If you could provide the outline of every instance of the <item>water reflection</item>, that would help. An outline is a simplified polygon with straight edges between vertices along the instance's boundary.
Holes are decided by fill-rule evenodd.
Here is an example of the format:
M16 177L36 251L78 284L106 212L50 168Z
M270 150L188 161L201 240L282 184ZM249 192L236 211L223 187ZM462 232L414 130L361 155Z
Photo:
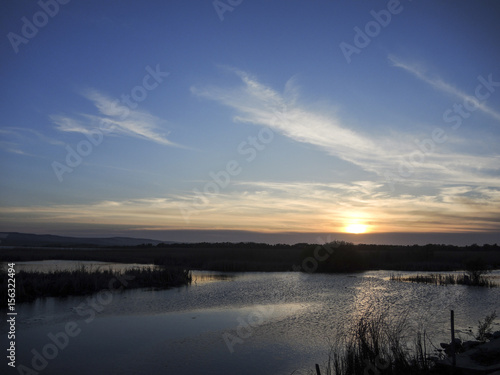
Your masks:
M196 285L200 285L213 282L224 281L229 281L234 280L237 276L237 274L225 273L216 272L210 271L192 271L192 284Z
M423 325L438 343L449 336L449 309L455 309L457 329L464 329L481 319L495 307L499 310L500 288L482 289L459 286L440 286L394 282L387 279L390 271L378 271L349 275L333 275L290 273L231 273L194 271L192 286L165 290L127 290L113 295L112 300L97 311L93 320L88 322L73 309L84 301L90 307L89 301L96 296L40 299L31 304L18 305L19 363L30 363L32 348L39 350L48 342L47 334L59 332L67 322L76 322L83 332L73 339L63 353L51 362L47 374L123 373L132 374L189 373L218 374L223 373L288 375L298 369L294 374L305 374L315 363L323 363L328 357L329 344L338 325L346 325L370 307L386 312L395 319L408 312L408 321ZM229 351L223 336L227 332L241 339L235 344L233 354ZM7 328L4 322L0 322L2 337Z
M90 272L95 271L101 271L108 270L121 273L131 269L154 269L160 266L152 264L124 263L120 263L93 261L54 260L42 260L44 261L22 262L16 263L16 271L37 272L41 272L45 273L61 271L72 271L79 270L83 268ZM229 281L235 279L238 274L214 272L215 271L192 271L192 284L199 285L213 282L224 281ZM5 268L8 265L2 264Z

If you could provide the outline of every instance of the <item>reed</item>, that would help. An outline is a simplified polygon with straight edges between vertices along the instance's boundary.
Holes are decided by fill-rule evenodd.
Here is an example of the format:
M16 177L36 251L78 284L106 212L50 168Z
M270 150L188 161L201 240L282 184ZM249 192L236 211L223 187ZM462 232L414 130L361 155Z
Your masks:
M405 276L393 274L390 276L390 280L395 281L405 282L420 283L424 283L436 285L467 285L474 286L491 287L495 287L499 285L489 280L485 277L480 277L476 280L471 278L467 275L463 274L459 275L441 274L417 275L413 276Z
M428 357L425 332L418 332L414 334L414 338L410 340L408 320L405 315L398 319L392 321L386 312L375 312L375 308L370 308L346 330L337 333L336 344L332 347L328 363L322 374L331 375L363 375L368 374L391 375L418 375L429 374L433 366L433 362Z
M191 280L191 272L183 268L159 266L151 269L140 269L134 268L126 270L122 273L108 269L94 269L90 267L83 266L73 271L31 272L21 271L16 274L16 302L20 303L34 300L39 297L63 297L71 295L82 295L91 294L109 288L110 279L124 277L127 281L126 289L150 287L155 288L166 288L189 284ZM2 292L7 290L7 275L4 269L0 274L0 287ZM7 297L2 296L2 301L7 301ZM2 302L2 307L6 308L6 302Z

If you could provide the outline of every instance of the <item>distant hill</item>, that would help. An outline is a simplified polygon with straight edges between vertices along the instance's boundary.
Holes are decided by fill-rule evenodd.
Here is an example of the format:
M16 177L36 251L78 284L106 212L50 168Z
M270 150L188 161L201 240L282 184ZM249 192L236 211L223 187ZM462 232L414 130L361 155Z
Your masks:
M13 232L0 232L0 246L44 247L77 247L94 246L98 247L117 246L134 246L144 244L149 244L156 245L161 242L166 243L175 243L173 242L139 238L121 237L99 238L70 237L51 235L41 235Z

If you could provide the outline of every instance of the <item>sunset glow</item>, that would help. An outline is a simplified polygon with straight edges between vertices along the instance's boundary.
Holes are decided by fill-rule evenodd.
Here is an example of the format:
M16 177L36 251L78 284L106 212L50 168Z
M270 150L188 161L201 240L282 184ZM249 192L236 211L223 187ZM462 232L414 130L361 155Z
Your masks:
M162 240L208 240L207 231L220 231L217 240L224 241L231 232L241 241L259 240L262 233L296 233L317 239L319 232L357 241L387 233L387 242L401 243L400 233L418 234L424 244L428 234L477 233L479 244L487 234L493 243L500 242L500 78L499 7L493 2L391 2L392 16L385 4L373 2L304 2L276 1L158 2L146 6L140 2L70 2L48 17L36 2L10 0L2 24L2 120L0 124L0 232L22 232L79 236L153 236ZM172 231L188 231L196 236L180 236ZM470 19L481 20L479 28ZM49 25L37 26L46 18Z
M350 224L345 227L344 230L347 233L358 234L365 233L367 230L367 226L363 224L358 224L360 223L356 224Z

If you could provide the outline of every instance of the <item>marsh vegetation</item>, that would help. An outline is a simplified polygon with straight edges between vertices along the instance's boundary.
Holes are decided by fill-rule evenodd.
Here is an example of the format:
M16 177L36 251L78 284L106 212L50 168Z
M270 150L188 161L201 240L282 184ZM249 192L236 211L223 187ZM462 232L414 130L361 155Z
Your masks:
M152 270L129 270L128 275L135 277L128 287L160 287L182 285L190 282L189 270L204 270L234 272L274 272L295 271L325 273L359 272L369 270L403 270L440 271L468 269L468 276L449 276L435 275L406 278L395 276L394 280L432 283L437 284L462 284L492 286L491 282L484 278L484 269L500 268L500 249L499 245L469 246L461 247L441 245L412 246L358 245L341 241L322 245L300 243L293 245L280 244L274 245L258 243L201 243L144 245L128 247L72 248L5 248L0 250L0 261L9 262L47 260L87 260L122 263L154 264L160 266ZM17 290L17 302L30 301L39 296L62 296L92 293L106 287L106 283L116 275L110 270L94 270L83 268L78 270L47 273L37 272L19 272L16 276ZM2 272L0 279L2 294L6 293L7 276ZM306 268L303 264L314 265Z
M460 275L446 274L440 274L418 275L411 276L395 275L394 274L389 278L393 281L423 283L437 285L468 285L472 286L495 287L499 285L491 281L484 277L479 278L481 279L475 280L471 279L468 275L464 274Z
M82 266L78 269L70 271L39 272L35 271L21 271L15 274L16 290L16 303L31 301L39 297L62 297L72 295L85 295L108 289L112 287L121 289L146 288L166 288L189 284L191 280L191 272L182 268L161 266L153 268L128 269L123 272L119 272L108 269L94 269L90 267ZM8 276L5 270L0 270L0 282L2 307L6 307L7 295L7 280Z
M435 346L424 331L412 329L407 315L403 314L398 319L391 318L388 310L383 311L373 306L362 313L359 318L346 328L338 330L327 364L321 373L328 375L364 375L368 374L389 375L441 375L451 373L464 373L459 370L454 371L447 366L443 366L442 360L451 356L450 344L441 344L440 347L447 347L445 351ZM480 341L464 343L478 345L494 338L491 332L493 323L497 316L495 312L485 317L484 321L478 321L477 333L470 334ZM457 354L465 351L462 341L457 339L454 347Z
M428 374L434 364L429 358L428 346L425 332L416 331L411 336L408 319L405 315L397 319L390 319L388 313L372 307L366 311L348 327L338 331L335 344L332 348L329 361L324 373L328 375L353 375L370 374L397 375L404 374L413 375Z
M475 258L473 259L469 259L465 261L463 266L464 270L464 274L435 274L423 275L405 276L392 274L390 278L393 281L424 283L438 285L465 285L487 287L495 287L499 285L486 278L486 276L489 272L488 266L482 258Z
M370 270L442 271L463 270L466 262L472 259L480 259L491 269L500 268L500 245L474 245L461 247L448 245L403 246L354 244L342 241L335 241L329 244L323 245L300 243L294 245L280 244L273 245L261 243L199 243L144 245L129 247L106 247L61 249L55 248L23 248L1 249L0 254L0 261L6 262L48 260L90 260L123 263L157 264L181 267L185 269L242 272L250 271L277 272L301 269L304 260L311 258L316 259L318 253L322 257L314 271L324 273L351 272ZM327 254L326 249L332 250Z

